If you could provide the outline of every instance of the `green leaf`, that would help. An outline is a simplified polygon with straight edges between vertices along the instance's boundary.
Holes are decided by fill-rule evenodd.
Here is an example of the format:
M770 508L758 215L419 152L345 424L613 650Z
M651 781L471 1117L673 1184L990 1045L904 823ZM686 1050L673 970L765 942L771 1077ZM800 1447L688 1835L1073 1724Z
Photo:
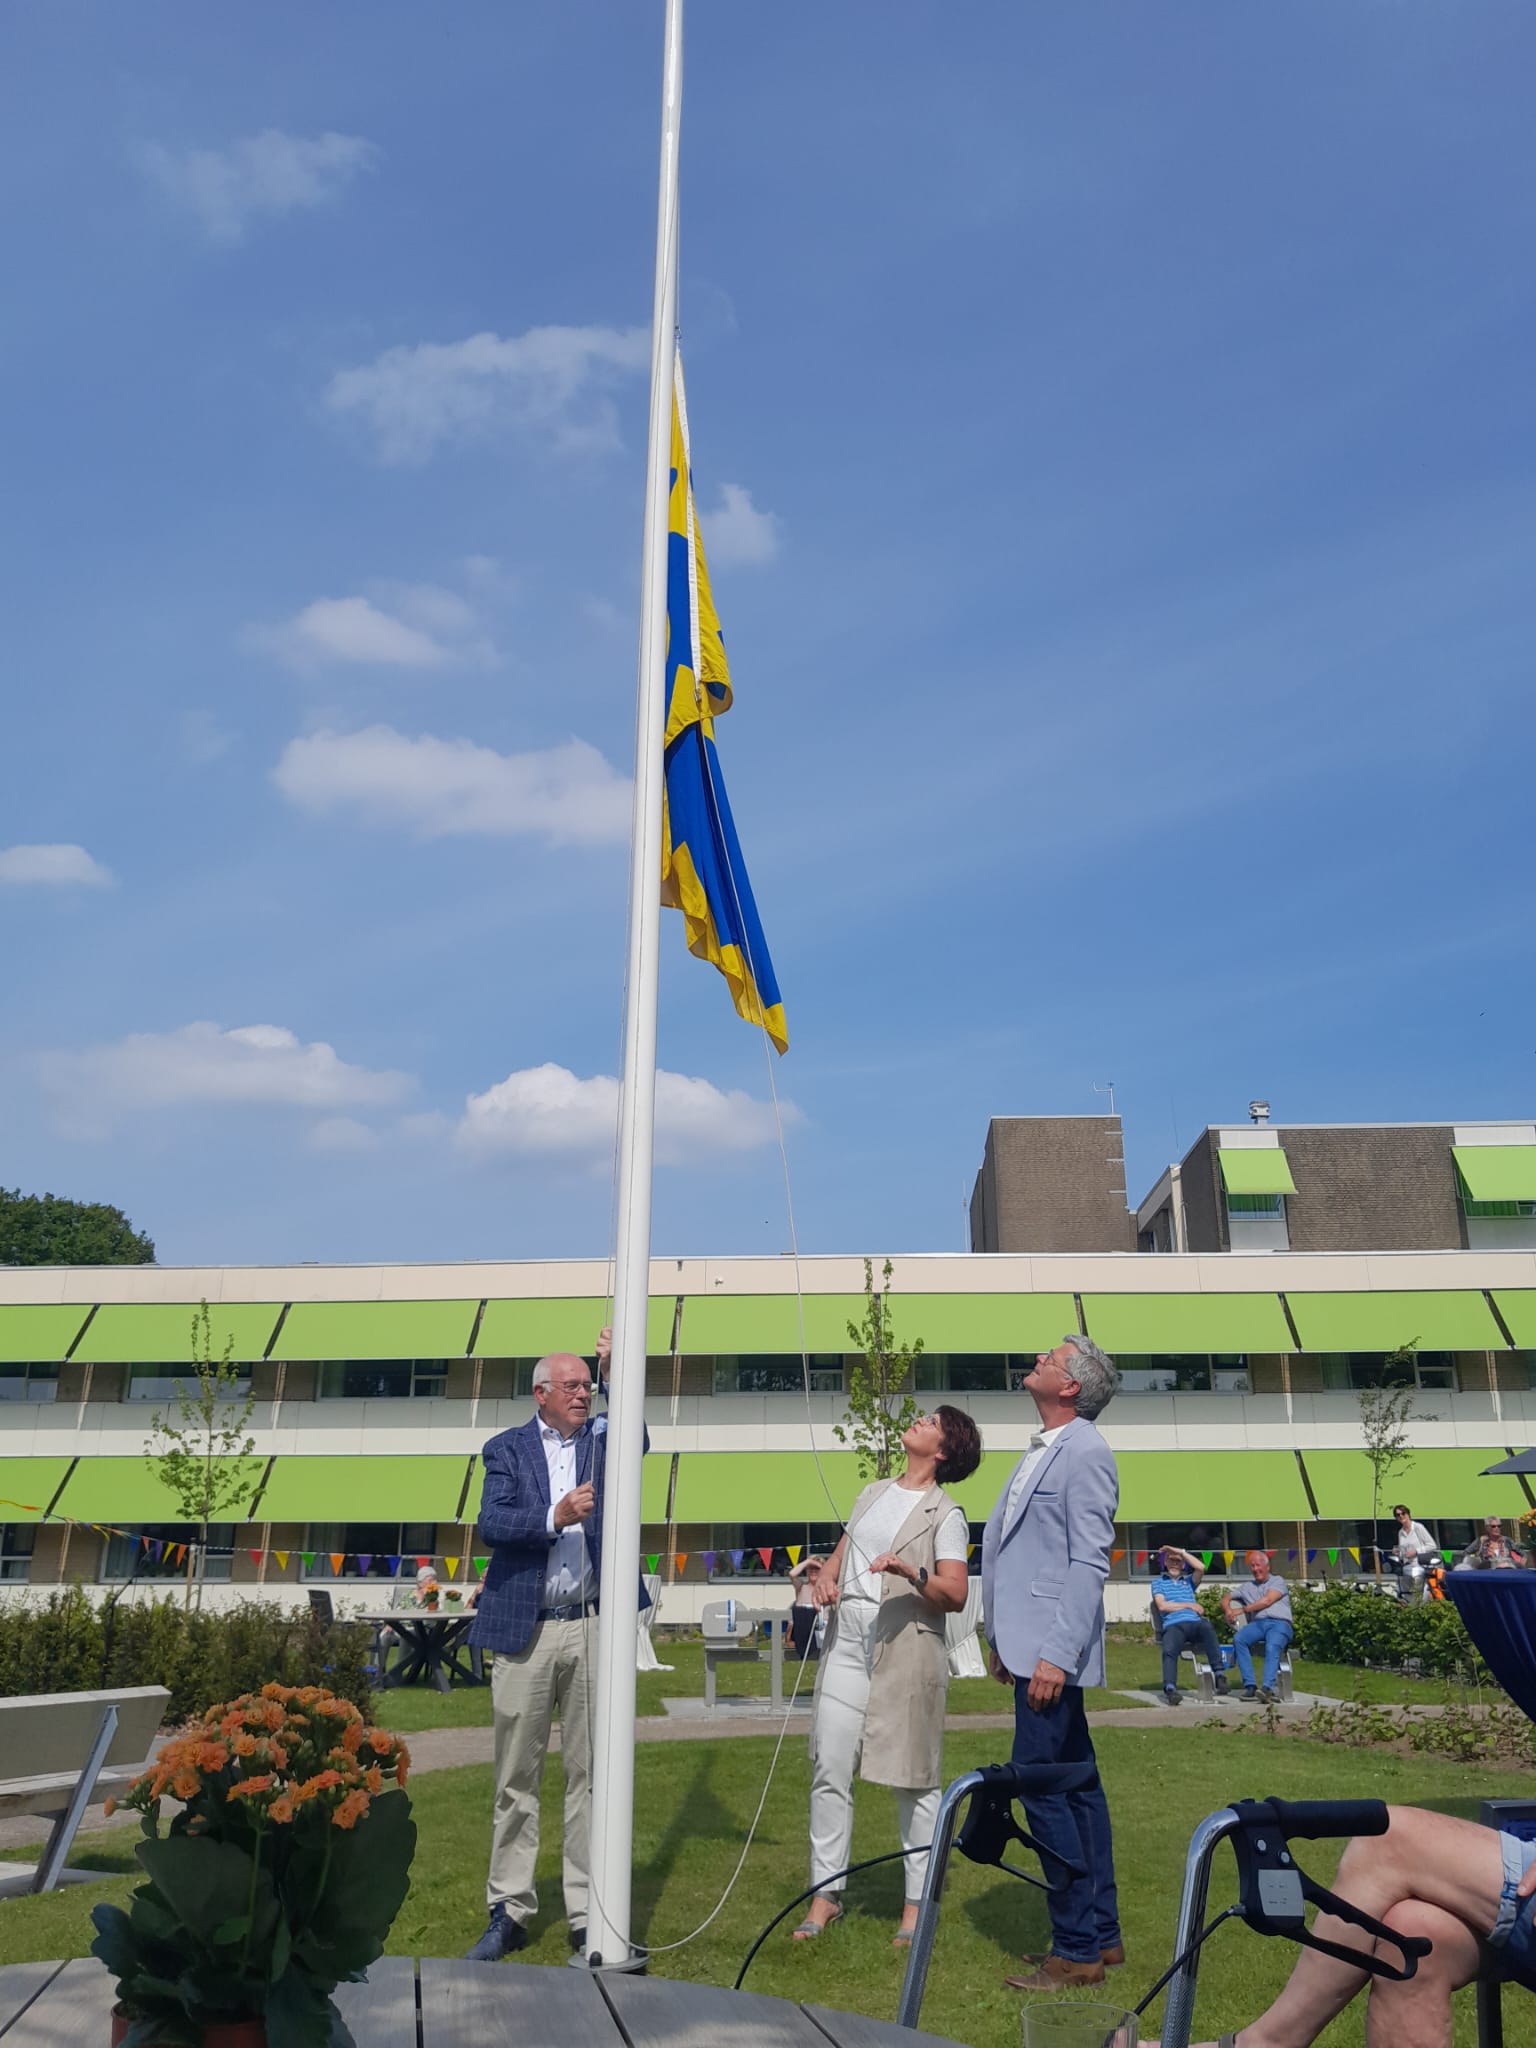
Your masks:
M328 1997L298 1970L290 1969L270 1990L264 2012L268 2048L332 2048L334 2010Z
M268 1968L269 1981L276 1982L289 1968L292 1951L292 1938L286 1915L279 1914L273 1933Z
M230 1919L246 1912L252 1873L252 1856L235 1845L203 1836L183 1835L166 1841L139 1843L136 1855L178 1921L198 1939L208 1943L215 1939L215 1931Z
M90 1950L120 1982L131 1975L140 1967L140 1951L127 1913L120 1907L102 1904L92 1908L91 1919L97 1930Z
M252 1926L252 1916L247 1913L232 1917L221 1924L214 1932L212 1938L215 1945L221 1946L231 1944L242 1939Z

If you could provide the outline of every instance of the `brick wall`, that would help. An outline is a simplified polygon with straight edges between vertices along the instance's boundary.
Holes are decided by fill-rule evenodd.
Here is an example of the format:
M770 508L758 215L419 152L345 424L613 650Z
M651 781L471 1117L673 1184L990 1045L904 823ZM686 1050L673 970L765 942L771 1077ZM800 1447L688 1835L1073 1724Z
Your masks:
M1134 1222L1126 1207L1122 1128L1119 1116L993 1118L989 1127L981 1177L986 1235L980 1249L1003 1252L1109 1252L1135 1249ZM973 1245L976 1207L973 1199Z

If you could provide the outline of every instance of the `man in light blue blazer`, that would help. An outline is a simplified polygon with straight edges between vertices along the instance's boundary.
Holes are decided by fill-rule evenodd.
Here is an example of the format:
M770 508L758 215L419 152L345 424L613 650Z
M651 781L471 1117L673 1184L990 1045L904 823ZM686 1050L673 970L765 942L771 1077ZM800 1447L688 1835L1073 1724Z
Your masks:
M1083 1687L1105 1683L1103 1588L1110 1566L1119 1488L1115 1459L1093 1422L1120 1386L1114 1363L1087 1338L1073 1335L1039 1357L1023 1383L1038 1409L1039 1425L988 1521L982 1549L983 1624L993 1677L1014 1687L1016 1728L1012 1759L1019 1764L1096 1762L1083 1705ZM1024 1800L1029 1827L1037 1840L1089 1873L1069 1880L1052 1857L1043 1859L1053 1937L1051 1951L1022 1976L1004 1980L1013 1989L1050 1992L1104 1981L1106 1968L1123 1962L1108 1807L1097 1777L1090 1790Z

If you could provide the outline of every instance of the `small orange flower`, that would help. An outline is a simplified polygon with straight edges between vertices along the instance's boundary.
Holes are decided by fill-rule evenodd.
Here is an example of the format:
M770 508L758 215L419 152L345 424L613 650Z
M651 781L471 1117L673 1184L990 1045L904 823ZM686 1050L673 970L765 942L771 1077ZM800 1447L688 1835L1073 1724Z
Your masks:
M374 1753L382 1757L388 1755L393 1745L393 1738L383 1729L376 1727L367 1730L367 1740Z
M346 1795L333 1814L332 1823L336 1827L350 1830L368 1809L370 1802L369 1795L361 1790L354 1790Z
M242 1757L249 1757L255 1754L258 1746L255 1738L248 1733L243 1732L235 1736L233 1746L236 1755Z
M184 1802L194 1799L202 1788L202 1779L194 1767L178 1771L171 1780L171 1789L175 1797Z
M268 1809L268 1818L274 1823L281 1825L293 1821L295 1810L293 1799L288 1794L275 1799Z
M275 1741L269 1745L269 1754L271 1763L276 1770L281 1771L286 1769L289 1761L288 1751L280 1744Z
M341 1746L350 1755L355 1755L362 1746L364 1731L360 1723L349 1723L342 1736Z
M207 1741L198 1746L196 1762L200 1768L207 1772L216 1772L223 1769L229 1761L229 1751L223 1743L214 1741Z
M106 1817L110 1817L116 1812L118 1803L116 1799L112 1797L108 1797L104 1804L103 1812Z
M382 1771L375 1765L366 1771L364 1781L369 1792L376 1795L382 1792L384 1784Z
M258 1775L246 1779L233 1786L228 1793L229 1803L241 1798L254 1797L271 1790L274 1781L271 1775Z

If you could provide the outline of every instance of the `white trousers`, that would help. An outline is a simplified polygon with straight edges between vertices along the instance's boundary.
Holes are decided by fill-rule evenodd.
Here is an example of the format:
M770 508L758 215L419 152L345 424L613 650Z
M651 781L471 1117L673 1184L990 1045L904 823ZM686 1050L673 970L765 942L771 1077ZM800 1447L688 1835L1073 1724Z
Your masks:
M595 1660L597 1623L595 1619L539 1622L526 1649L514 1657L497 1653L492 1662L492 1702L496 1785L487 1905L504 1904L511 1918L526 1925L538 1907L534 1879L539 1844L540 1790L553 1719L558 1705L562 1735L561 1756L565 1782L563 1833L563 1890L568 1924L586 1924L589 1881L588 1850L590 1717L590 1670Z
M845 1881L836 1875L851 1863L854 1813L853 1782L860 1761L869 1693L878 1602L846 1599L839 1604L835 1638L823 1660L816 1709L810 1816L812 1882L824 1893L841 1894ZM925 1848L932 1841L941 1799L941 1787L924 1790L893 1788L902 1849ZM928 1862L926 1853L904 1858L904 1894L909 1902L920 1898Z

